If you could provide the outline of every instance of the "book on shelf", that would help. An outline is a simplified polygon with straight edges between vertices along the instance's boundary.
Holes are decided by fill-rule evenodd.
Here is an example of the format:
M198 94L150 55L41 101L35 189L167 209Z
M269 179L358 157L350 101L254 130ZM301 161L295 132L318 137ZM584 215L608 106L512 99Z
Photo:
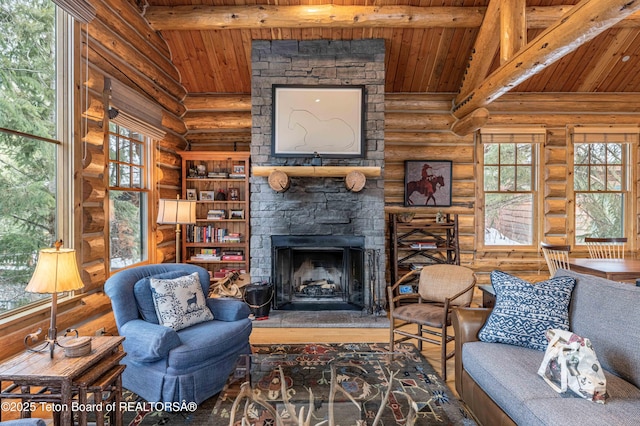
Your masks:
M209 210L207 214L207 220L220 220L225 219L226 215L226 214L225 210L221 209L218 209L214 210Z
M224 237L228 233L226 228L220 228L213 225L199 226L201 225L188 225L186 231L186 241L189 243L207 243L222 242Z
M228 178L228 173L226 172L209 172L208 175L209 178L216 179L224 179Z
M246 178L246 174L242 173L229 173L229 178L234 179L242 179Z
M244 256L242 255L222 255L221 259L224 261L244 261Z
M200 250L200 253L197 253L191 256L191 260L200 261L220 261L221 257L216 248L204 248Z
M222 257L221 255L222 260L231 261L244 261L244 252L241 250L226 250L222 252Z
M242 250L224 250L222 253L222 255L242 255L244 254Z
M190 260L195 261L219 261L221 260L221 256L215 255L210 255L196 254L192 256L191 256Z
M422 249L434 249L438 247L436 242L432 241L424 241L420 242L414 242L410 244L410 248L419 250Z

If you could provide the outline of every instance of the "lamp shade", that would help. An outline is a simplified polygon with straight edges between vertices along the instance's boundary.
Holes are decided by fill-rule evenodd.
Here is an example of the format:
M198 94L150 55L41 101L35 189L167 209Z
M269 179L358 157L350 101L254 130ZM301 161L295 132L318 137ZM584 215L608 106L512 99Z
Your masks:
M25 290L34 293L47 293L51 294L81 289L84 285L80 277L76 261L75 249L61 249L51 248L40 250L38 259L35 271Z
M159 207L157 223L164 224L189 224L196 223L196 201L173 199L159 199Z

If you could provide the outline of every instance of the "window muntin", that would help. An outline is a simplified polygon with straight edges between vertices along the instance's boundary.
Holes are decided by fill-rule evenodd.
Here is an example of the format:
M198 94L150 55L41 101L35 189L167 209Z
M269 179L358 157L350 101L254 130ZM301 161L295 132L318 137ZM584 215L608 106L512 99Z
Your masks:
M627 207L628 175L630 144L636 136L624 134L580 134L573 134L574 162L575 227L575 244L584 244L584 237L626 237L625 220L625 214Z
M534 244L535 227L536 171L538 145L542 140L543 134L536 134L482 133L483 159L484 237L484 246L525 246Z
M111 122L109 126L109 199L110 225L109 235L110 249L110 269L114 270L140 263L148 259L148 195L148 175L147 171L148 139L145 135Z
M24 290L34 271L39 250L49 246L61 237L69 247L67 231L59 218L68 216L68 206L60 197L62 187L70 188L69 173L62 173L63 152L69 152L70 138L63 125L73 112L70 108L60 109L55 106L70 94L65 91L72 86L70 73L56 73L56 64L64 63L70 56L71 25L67 15L57 9L50 0L0 0L0 112L0 161L0 241L0 316L9 316L33 302L48 299L50 295L29 293Z

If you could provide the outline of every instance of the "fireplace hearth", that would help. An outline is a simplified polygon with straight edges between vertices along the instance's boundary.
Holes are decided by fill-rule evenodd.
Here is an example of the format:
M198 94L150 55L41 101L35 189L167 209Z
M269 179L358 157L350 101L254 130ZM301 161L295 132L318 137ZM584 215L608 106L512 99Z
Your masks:
M272 274L275 292L273 308L285 310L363 310L365 297L364 272L364 237L356 236L272 236L273 263Z

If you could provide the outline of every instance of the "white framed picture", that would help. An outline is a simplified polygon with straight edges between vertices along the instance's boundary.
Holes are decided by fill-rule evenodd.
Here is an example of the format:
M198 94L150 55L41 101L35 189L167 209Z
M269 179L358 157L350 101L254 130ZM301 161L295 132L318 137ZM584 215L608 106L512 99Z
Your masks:
M203 201L214 201L215 197L215 191L200 191L200 200Z

